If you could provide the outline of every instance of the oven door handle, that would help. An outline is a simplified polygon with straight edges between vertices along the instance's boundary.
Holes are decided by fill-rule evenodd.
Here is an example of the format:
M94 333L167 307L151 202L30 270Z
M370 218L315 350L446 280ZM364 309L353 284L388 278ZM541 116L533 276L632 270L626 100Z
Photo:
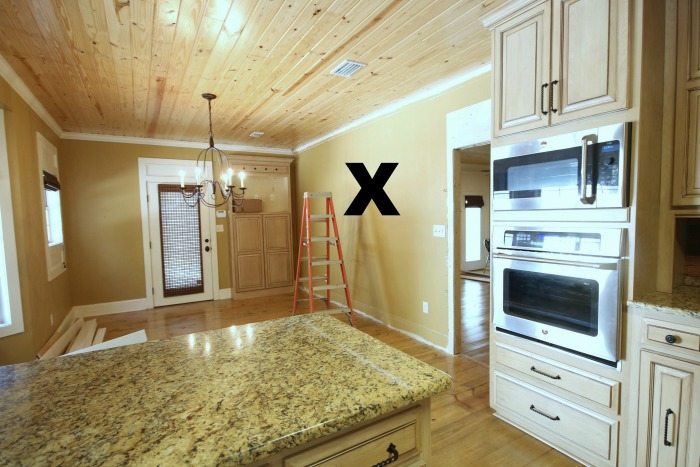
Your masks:
M604 262L582 262L550 259L544 258L503 254L496 253L492 256L496 259L505 259L549 264L569 266L584 267L605 270L613 270L618 269L618 261Z
M587 196L588 163L588 143L596 144L597 140L597 135L593 134L582 136L581 141L581 153L580 182L580 201L584 204L589 205L595 203L596 197L593 192L591 197ZM592 186L595 182L592 173Z

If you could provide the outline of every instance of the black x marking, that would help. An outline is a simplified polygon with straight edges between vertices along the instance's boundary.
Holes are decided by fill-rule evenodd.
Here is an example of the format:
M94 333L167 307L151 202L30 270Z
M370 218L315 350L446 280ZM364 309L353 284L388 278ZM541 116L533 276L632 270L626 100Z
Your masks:
M373 201L382 215L399 215L398 211L386 193L383 188L399 163L381 163L373 177L369 173L363 163L345 163L359 184L361 188L356 196L346 211L344 215L362 215L371 201Z

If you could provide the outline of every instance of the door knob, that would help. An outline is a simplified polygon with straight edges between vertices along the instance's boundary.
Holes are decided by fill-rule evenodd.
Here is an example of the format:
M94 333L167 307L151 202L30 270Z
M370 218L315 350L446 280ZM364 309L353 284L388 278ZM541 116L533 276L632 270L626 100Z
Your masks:
M206 252L209 252L210 251L210 247L208 246L206 246L205 249Z

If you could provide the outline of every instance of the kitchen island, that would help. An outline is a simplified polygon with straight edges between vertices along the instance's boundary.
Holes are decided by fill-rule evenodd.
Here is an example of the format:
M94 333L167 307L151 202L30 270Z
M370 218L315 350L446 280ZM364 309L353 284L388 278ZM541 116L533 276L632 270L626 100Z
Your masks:
M399 455L398 463L424 464L429 456L430 397L450 387L450 376L367 335L330 316L306 315L216 330L87 354L16 365L0 367L0 464L55 465L129 464L168 465L187 463L198 465L224 464L303 465L326 458L338 464L360 461L368 466Z

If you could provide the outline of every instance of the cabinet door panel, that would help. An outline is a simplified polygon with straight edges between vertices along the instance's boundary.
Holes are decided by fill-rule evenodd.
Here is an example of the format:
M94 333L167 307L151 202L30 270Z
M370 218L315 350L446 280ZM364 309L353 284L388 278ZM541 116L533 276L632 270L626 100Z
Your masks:
M253 290L265 288L265 283L263 259L262 253L255 253L253 254L243 254L237 256L236 267L236 282L239 291L246 290Z
M259 251L263 250L262 237L262 225L261 216L238 216L234 217L235 240L236 244L236 252L241 253Z
M641 359L639 427L638 465L659 466L696 466L700 460L698 449L692 441L698 437L697 419L700 412L697 407L700 396L697 379L700 375L700 366L642 350Z
M553 87L552 124L596 114L626 108L628 104L627 77L628 73L629 27L628 0L554 0L552 16L552 80L557 82Z
M700 0L690 0L690 54L689 79L691 80L700 79Z
M498 136L545 126L549 124L548 114L542 113L542 107L546 107L547 93L541 93L541 86L549 81L550 20L550 3L546 2L530 9L495 28L494 35L494 135Z
M266 250L290 250L290 222L289 215L285 214L281 215L266 215L264 219L264 224L265 246Z
M676 164L674 170L675 197L674 204L681 205L687 205L700 204L700 128L700 89L694 89L685 93L685 99L681 97L678 101L676 124L676 141L675 145L676 151Z
M288 251L280 251L276 252L270 252L266 253L267 287L277 287L288 286L292 284L292 280L291 253Z

